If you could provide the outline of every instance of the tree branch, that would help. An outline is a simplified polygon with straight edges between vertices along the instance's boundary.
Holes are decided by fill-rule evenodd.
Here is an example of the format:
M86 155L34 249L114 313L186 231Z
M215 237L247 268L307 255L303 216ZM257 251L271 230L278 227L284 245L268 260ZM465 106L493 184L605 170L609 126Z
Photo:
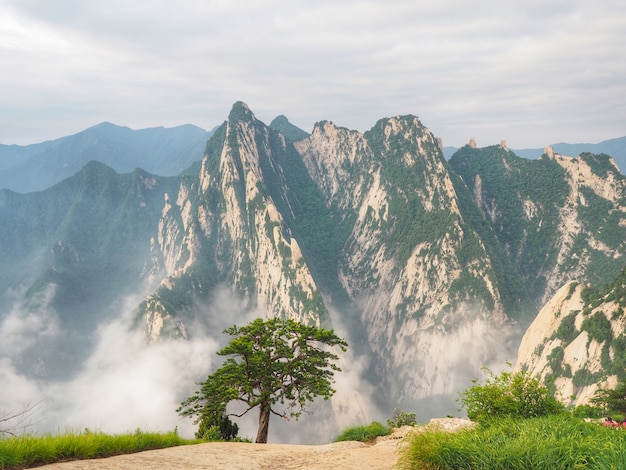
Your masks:
M28 428L38 423L39 422L33 422L31 418L43 400L35 402L30 401L17 411L13 410L0 414L0 436L7 435L15 437L16 436Z

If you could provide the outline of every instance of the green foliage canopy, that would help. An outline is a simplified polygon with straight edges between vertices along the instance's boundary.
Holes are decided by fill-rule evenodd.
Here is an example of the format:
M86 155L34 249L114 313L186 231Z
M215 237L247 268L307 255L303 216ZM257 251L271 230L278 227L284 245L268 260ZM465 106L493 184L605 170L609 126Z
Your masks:
M626 416L626 379L620 382L615 389L598 389L591 401L595 405L600 407L609 412L617 412Z
M530 418L558 414L564 410L564 406L550 393L549 389L536 379L523 371L512 373L504 371L498 376L491 371L487 369L489 375L481 385L476 379L473 386L461 392L459 400L466 409L470 419L477 422L485 422L496 418L511 417Z
M347 342L335 335L334 331L305 325L291 320L275 319L267 320L257 319L243 327L234 326L223 331L233 337L228 345L216 354L229 357L221 367L211 374L196 393L181 404L177 411L184 416L197 416L198 421L225 413L227 405L233 400L245 404L245 410L239 414L232 413L228 416L241 416L256 407L260 407L259 424L256 443L267 443L270 414L274 414L283 418L294 417L298 419L302 412L306 411L307 405L318 396L328 399L336 392L332 387L334 372L341 370L334 362L339 357L329 349L337 346L344 352L347 348Z

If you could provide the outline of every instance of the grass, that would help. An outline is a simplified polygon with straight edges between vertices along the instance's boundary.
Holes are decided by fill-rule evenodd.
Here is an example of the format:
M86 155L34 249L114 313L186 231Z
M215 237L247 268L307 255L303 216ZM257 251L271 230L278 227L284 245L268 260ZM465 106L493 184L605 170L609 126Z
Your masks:
M565 415L528 419L503 419L475 429L456 432L430 431L412 436L401 452L398 464L400 469L427 469L431 470L462 469L480 470L505 469L511 470L524 469L546 470L571 469L626 469L626 431L610 429Z
M46 435L42 436L28 435L6 438L0 438L0 470L19 469L43 465L68 460L100 458L148 450L199 443L200 441L180 438L176 431L165 433L148 433L137 430L134 434L112 435L86 430L79 433L71 432L60 435Z
M379 436L385 436L391 434L391 428L385 426L378 422L374 421L368 425L361 425L347 428L338 436L334 440L334 442L349 441L355 441L370 442Z

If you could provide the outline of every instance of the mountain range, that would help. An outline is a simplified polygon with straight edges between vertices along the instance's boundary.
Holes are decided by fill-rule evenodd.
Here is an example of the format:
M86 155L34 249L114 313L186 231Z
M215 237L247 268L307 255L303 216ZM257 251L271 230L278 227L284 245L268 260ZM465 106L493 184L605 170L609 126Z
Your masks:
M96 160L109 166L119 172L131 172L137 168L163 176L172 176L177 175L202 158L204 148L211 132L192 125L185 125L172 128L161 127L136 130L104 122L73 135L37 144L23 146L13 145L0 145L0 187L23 193L43 190L77 173L90 161Z
M21 374L41 380L58 380L75 374L93 349L98 328L119 316L121 299L133 298L131 322L153 346L173 341L190 341L204 334L218 342L222 328L255 316L293 318L306 323L334 328L348 339L350 349L343 368L359 384L331 402L334 415L367 416L369 405L388 413L393 407L419 408L420 417L439 412L438 402L449 412L457 393L486 366L500 365L516 357L522 336L545 304L569 282L605 287L617 279L626 263L626 179L609 155L588 153L567 157L548 147L537 159L522 158L502 144L485 147L463 146L447 160L437 138L412 114L381 119L364 134L320 120L308 134L280 116L266 126L243 102L237 102L224 123L212 131L199 160L193 161L201 131L189 127L192 137L181 146L184 163L168 162L170 171L155 167L161 174L138 169L112 169L112 162L92 162L49 188L23 194L5 189L0 191L0 258L5 269L0 274L0 323L19 317L54 315L62 334L51 334L42 326L34 331L37 341L4 356ZM84 157L87 147L68 145ZM127 131L105 124L103 128L129 135Z

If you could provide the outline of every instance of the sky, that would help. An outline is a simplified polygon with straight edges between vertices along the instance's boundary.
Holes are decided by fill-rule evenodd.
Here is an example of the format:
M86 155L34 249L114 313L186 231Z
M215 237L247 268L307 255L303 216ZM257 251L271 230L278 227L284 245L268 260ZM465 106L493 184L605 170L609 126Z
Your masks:
M169 0L0 0L0 143L25 145L73 134L104 121L136 129L160 126L170 127L190 123L209 130L225 121L234 102L242 100L267 125L276 115L286 115L292 123L310 133L315 123L324 119L354 130L367 131L381 118L405 114L415 114L447 146L462 146L474 137L479 147L507 141L510 148L537 148L558 142L593 143L626 135L626 3L621 0L441 0L437 1L409 0L362 1L344 0Z

